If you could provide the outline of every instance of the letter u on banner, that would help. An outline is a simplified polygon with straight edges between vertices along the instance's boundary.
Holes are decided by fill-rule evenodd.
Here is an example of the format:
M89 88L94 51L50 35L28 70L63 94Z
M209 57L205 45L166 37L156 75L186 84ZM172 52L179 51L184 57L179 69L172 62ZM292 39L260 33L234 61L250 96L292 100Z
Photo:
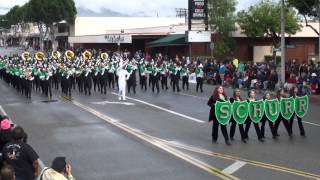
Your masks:
M265 114L268 119L269 120L273 122L274 122L278 119L280 112L279 106L279 102L278 99L275 99L271 100L265 100Z
M251 101L249 104L249 116L251 120L252 121L256 123L260 122L264 114L264 101L262 100L258 100L260 101Z
M226 125L230 120L232 115L231 111L232 113L231 103L228 101L223 102L217 101L215 105L215 116L219 123L223 125Z

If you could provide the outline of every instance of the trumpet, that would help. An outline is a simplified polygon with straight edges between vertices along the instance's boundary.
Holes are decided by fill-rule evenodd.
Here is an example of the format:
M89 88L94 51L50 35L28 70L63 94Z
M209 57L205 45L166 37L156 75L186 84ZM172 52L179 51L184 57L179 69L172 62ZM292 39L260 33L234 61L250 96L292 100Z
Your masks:
M42 52L37 52L35 55L36 60L39 61L43 61L45 57L45 54Z
M53 59L57 60L60 59L61 55L59 51L53 51L52 54Z
M31 56L29 52L24 52L24 54L23 52L21 56L24 61L27 61L31 59Z
M100 58L101 56L101 59L105 61L106 60L108 60L109 56L107 53L101 53Z
M69 50L68 49L65 53L65 56L69 61L73 59L74 57L75 56L73 51Z
M86 50L82 55L84 60L90 60L92 57L92 53L90 51Z

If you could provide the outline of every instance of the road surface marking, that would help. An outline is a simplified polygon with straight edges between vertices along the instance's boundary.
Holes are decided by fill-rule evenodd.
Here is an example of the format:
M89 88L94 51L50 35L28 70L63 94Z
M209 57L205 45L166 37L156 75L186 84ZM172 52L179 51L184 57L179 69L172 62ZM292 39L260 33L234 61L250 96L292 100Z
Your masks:
M315 126L320 127L320 124L318 124L306 121L302 120L302 124L303 123ZM294 120L298 122L298 120L296 119Z
M42 160L39 158L38 161L39 159L39 164L41 169L45 168L45 166ZM8 115L1 105L0 106L0 110L3 115L8 116ZM10 121L13 123L12 117L11 119L10 117Z
M99 105L113 104L117 104L122 105L131 106L136 105L134 103L126 102L115 102L107 101L103 101L101 102L92 102L92 104Z
M167 144L174 147L189 151L195 153L197 153L213 157L217 157L223 159L237 161L241 161L254 166L258 167L286 173L291 174L298 176L307 178L312 179L320 180L320 175L306 172L299 170L289 168L281 166L266 163L257 161L250 160L239 157L229 155L220 153L212 152L212 151L199 148L186 145L182 145L181 143L173 143L169 141L166 141Z
M1 105L0 104L0 109L1 113L5 116L9 116L8 115L5 111Z
M237 161L235 162L223 170L222 172L229 174L233 174L234 173L247 164L246 163L246 162L241 161Z
M71 103L80 108L100 118L108 123L113 125L118 128L153 145L179 158L189 163L206 171L211 174L220 178L224 180L238 180L239 178L223 172L220 170L212 166L192 157L174 148L173 148L159 140L154 138L150 138L151 136L135 130L126 125L125 125L114 119L93 109L78 102L73 100Z
M198 123L205 123L205 122L199 119L195 118L179 113L160 106L155 105L142 100L137 99L129 97L126 97L126 98L140 103L156 108L167 112L181 117L185 118ZM112 94L119 96L118 95L118 94L113 92Z

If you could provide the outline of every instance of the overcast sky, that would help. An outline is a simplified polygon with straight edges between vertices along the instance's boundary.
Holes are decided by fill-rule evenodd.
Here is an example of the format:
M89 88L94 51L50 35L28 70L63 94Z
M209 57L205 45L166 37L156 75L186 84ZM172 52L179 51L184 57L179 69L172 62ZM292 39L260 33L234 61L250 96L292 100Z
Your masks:
M75 0L77 7L81 6L89 9L95 11L99 12L101 7L108 8L114 11L119 12L125 14L139 14L143 13L150 16L157 16L157 12L159 16L175 16L174 8L187 8L187 0L156 0L152 1L148 0ZM9 9L15 5L22 5L29 0L0 0L0 14L5 14ZM238 10L247 8L250 5L260 1L261 0L238 0L238 7L237 5Z

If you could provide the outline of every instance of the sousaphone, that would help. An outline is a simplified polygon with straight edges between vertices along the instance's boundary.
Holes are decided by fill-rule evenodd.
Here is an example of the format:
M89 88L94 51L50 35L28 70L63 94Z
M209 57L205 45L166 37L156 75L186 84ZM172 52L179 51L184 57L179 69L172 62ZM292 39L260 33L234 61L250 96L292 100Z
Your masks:
M101 53L100 58L101 56L101 59L105 61L108 60L109 56L107 53Z
M27 61L31 59L31 56L29 52L23 52L21 56L24 61Z
M90 60L92 57L92 53L90 51L86 50L85 53L84 51L82 55L84 60Z
M66 60L67 58L69 61L73 59L74 57L75 56L73 51L69 50L68 49L65 53Z
M52 54L53 59L57 60L60 59L61 55L59 51L53 51Z
M39 61L43 61L45 57L45 54L42 52L37 52L35 55L36 60Z

